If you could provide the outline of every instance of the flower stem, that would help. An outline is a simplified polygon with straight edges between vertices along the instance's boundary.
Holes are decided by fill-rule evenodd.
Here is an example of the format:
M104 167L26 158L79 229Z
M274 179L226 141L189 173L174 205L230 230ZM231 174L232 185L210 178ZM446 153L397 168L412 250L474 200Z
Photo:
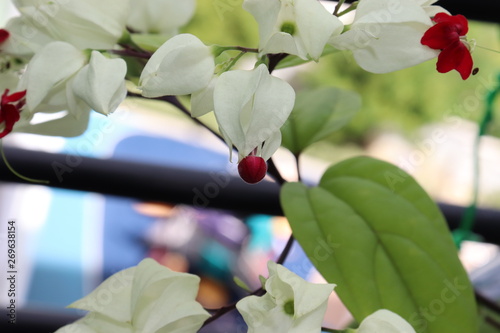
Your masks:
M490 51L496 53L500 53L500 51L498 50L493 49L485 47L475 44L475 47Z
M479 125L478 133L475 139L473 150L473 186L472 201L466 209L464 214L460 222L459 228L453 231L453 237L458 248L460 247L461 242L471 236L476 214L479 194L479 179L480 175L479 158L479 151L481 139L486 133L488 127L493 119L494 110L493 110L495 98L500 94L500 74L498 77L498 82L496 87L487 93L485 103L486 107L482 118Z
M342 5L344 4L345 0L339 0L334 10L333 14L334 16L338 16L339 11Z
M292 247L294 242L294 238L293 234L291 234L284 249L277 260L276 263L281 264L283 264L287 257Z
M16 176L21 179L31 183L44 184L49 184L50 182L46 180L42 180L30 178L20 174L11 166L6 157L5 154L3 147L3 142L0 138L0 153L2 157L3 161L9 170Z
M339 13L338 14L337 16L339 17L344 15L356 9L359 2L360 1L354 1L350 6L343 11Z
M347 333L350 331L346 330L338 330L322 327L321 330L323 332L341 333Z
M203 327L216 320L225 314L236 309L236 305L238 301L237 301L225 306L218 309L213 310L207 309L208 312L213 312L213 315L206 320L203 324L202 327ZM265 294L265 290L261 288L260 288L249 294L249 296L255 295L257 296L261 296Z
M122 56L126 56L144 59L149 59L152 55L151 53L143 51L138 51L130 49L125 49L123 50L108 50L109 53L118 55Z

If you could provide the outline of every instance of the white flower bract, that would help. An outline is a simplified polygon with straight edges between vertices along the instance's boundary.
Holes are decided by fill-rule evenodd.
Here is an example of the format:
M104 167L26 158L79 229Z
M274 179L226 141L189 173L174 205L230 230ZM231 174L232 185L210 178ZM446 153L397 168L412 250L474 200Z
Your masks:
M184 95L193 93L206 87L209 83L214 73L215 67L214 60L209 47L205 46L196 36L189 34L180 34L166 41L151 57L144 68L141 74L139 84L143 96L148 97L158 97L168 95Z
M373 73L387 73L416 65L436 57L440 53L421 44L420 40L426 30L432 26L430 16L439 11L446 11L440 7L429 5L436 1L414 0L364 0L359 2L353 23L350 30L338 36L333 37L329 42L335 47L342 50L351 50L357 63L364 69Z
M38 32L55 40L64 41L69 43L80 49L111 49L122 35L129 11L129 1L117 0L69 0L61 1L39 0L13 0L23 19L24 25L24 34L31 34L30 38L36 37Z
M146 33L154 33L172 36L177 34L179 28L189 22L195 12L196 4L196 0L132 0L130 14L128 18L127 26L131 27L135 31Z
M243 8L253 15L259 26L259 34L260 42L259 51L264 54L285 53L296 55L305 60L311 59L318 60L326 44L332 35L338 35L342 31L343 25L339 19L330 13L316 0L245 0L243 4Z
M269 277L265 283L266 294L260 297L254 296L245 297L237 303L236 307L243 317L248 326L248 333L316 333L320 331L327 304L328 298L336 285L330 284L315 284L306 281L284 267L273 262L268 262Z
M269 74L267 67L262 64L250 71L242 70L236 70L223 73L217 80L214 91L214 112L221 132L231 151L233 146L237 148L239 153L239 161L255 149L264 160L268 160L281 144L281 134L280 129L292 111L295 99L295 93L292 87L286 82Z
M94 110L105 115L112 113L125 98L127 93L124 80L127 69L124 59L109 59L104 56L98 51L93 51L91 57L90 62L77 73L72 83L72 87L74 94L80 98L85 102Z
M87 62L87 57L83 52L72 45L64 42L57 41L48 44L38 52L34 56L29 63L26 71L21 79L19 90L27 90L26 99L26 110L31 113L40 112L54 112L67 110L77 117L81 110L89 108L88 106L78 102L72 91L70 82L74 78L75 74L85 66Z
M174 272L156 262L152 259L143 259L138 266L123 270L110 277L106 280L90 294L70 305L70 307L90 311L85 317L74 323L59 329L56 333L106 333L110 332L125 333L145 332L196 333L205 320L210 316L195 299L199 285L199 277L190 274ZM107 295L106 301L102 300L102 295Z
M361 323L359 327L355 332L359 333L416 333L415 329L405 320L394 312L384 309L382 309L375 312L364 319Z

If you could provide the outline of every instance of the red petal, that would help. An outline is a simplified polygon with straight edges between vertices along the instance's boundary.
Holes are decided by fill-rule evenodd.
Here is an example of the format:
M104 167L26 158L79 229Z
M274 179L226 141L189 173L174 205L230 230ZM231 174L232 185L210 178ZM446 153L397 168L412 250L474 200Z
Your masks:
M6 106L2 106L2 108L0 111L2 118L2 119L5 123L5 127L3 131L1 132L0 133L0 138L4 137L11 132L13 128L15 123L20 120L20 115L18 109L13 105L4 105Z
M26 90L14 93L9 96L7 94L9 90L7 88L5 92L2 96L1 101L1 103L2 105L14 102L16 102L25 97L26 93Z
M3 29L0 29L0 44L1 44L7 40L9 38L10 34L7 30Z
M456 30L455 26L451 24L447 23L440 23L433 26L426 31L421 39L421 44L428 46L433 49L443 49L458 41L459 41L460 36Z
M473 61L469 50L462 42L458 41L442 51L438 57L437 68L438 72L443 73L448 72L452 70L457 70L460 74L463 80L467 79L470 75L472 71L473 65Z
M267 165L264 159L260 157L256 156L247 156L239 162L238 169L241 178L246 182L250 184L254 184L260 182L265 176L267 172Z
M456 29L460 36L464 36L467 34L468 30L468 22L466 18L462 15L454 15L454 16L444 13L437 13L432 20L437 24L442 23L446 23L454 25Z

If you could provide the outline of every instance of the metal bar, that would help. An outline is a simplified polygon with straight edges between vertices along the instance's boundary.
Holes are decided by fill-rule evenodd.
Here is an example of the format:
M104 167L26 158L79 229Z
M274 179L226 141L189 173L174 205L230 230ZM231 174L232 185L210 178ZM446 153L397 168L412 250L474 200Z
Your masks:
M279 200L279 185L268 180L255 185L247 185L240 178L221 173L206 173L198 171L110 159L104 160L70 155L46 153L5 147L5 153L11 165L22 174L33 178L49 180L52 187L136 198L143 201L162 202L191 205L197 207L223 209L245 214L258 214L283 215ZM500 211L489 209L479 209L477 216L474 232L482 236L485 242L500 244ZM452 230L458 226L464 207L440 204L441 209ZM4 164L0 161L0 181L26 183L10 172Z

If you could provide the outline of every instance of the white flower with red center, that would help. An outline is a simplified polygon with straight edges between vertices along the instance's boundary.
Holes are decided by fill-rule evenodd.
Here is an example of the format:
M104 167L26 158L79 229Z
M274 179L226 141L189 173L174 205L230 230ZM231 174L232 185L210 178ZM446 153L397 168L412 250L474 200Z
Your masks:
M355 61L365 70L374 73L387 73L416 65L436 57L439 52L422 45L420 40L424 34L432 25L431 17L438 11L445 12L443 8L436 6L429 6L437 0L419 0L361 0L357 7L355 17L350 29L341 35L333 37L329 42L338 49L352 51Z
M252 70L234 70L221 74L215 85L213 96L214 104L214 112L222 135L229 147L231 153L234 146L238 151L238 160L242 165L243 174L262 174L263 163L258 159L243 160L249 155L260 158L264 161L268 160L281 145L281 134L280 129L292 111L295 99L295 93L292 87L286 82L271 75L266 65L262 64ZM252 176L245 179L253 183L256 178ZM257 161L251 164L250 160Z

